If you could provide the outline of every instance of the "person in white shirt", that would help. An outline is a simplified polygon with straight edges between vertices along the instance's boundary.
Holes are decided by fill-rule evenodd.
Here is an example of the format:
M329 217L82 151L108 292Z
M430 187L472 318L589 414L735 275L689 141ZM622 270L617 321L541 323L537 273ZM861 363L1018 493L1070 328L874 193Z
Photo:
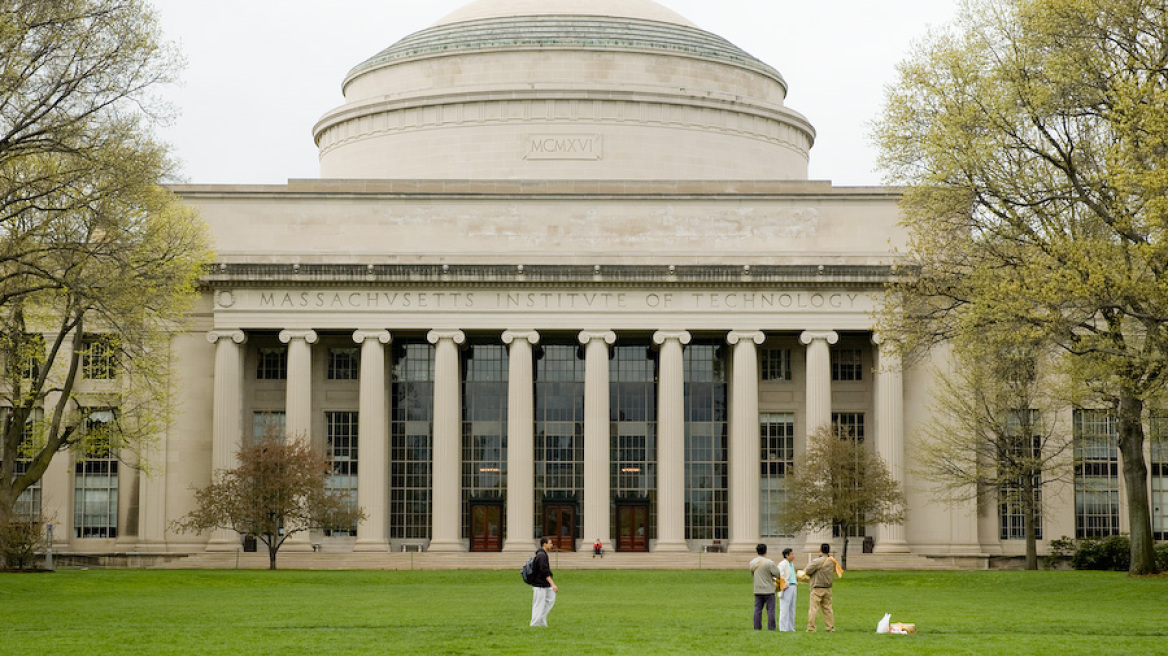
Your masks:
M786 586L779 595L779 631L795 631L795 612L797 595L796 591L797 581L797 572L793 565L794 553L791 548L785 548L782 553L783 558L779 563L780 579L786 582Z

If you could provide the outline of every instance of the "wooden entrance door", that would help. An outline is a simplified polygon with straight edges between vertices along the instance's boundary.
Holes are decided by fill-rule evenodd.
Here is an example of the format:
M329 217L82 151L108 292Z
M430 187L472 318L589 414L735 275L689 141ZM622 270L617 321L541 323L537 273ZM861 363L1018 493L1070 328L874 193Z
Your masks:
M544 535L552 538L554 549L564 551L574 551L576 538L575 531L575 523L577 507L575 502L545 502L543 506L543 519Z
M617 512L617 525L618 533L616 546L618 551L648 552L649 514L649 504L645 502L632 502L630 503L619 503L616 508Z
M470 551L475 552L483 552L502 551L503 504L499 502L470 502L471 522Z

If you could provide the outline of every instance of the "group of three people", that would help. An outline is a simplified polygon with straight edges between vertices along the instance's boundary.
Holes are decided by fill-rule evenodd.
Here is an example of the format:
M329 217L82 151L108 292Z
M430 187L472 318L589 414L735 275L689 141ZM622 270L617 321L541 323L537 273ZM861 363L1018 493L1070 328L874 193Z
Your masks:
M768 619L768 630L775 630L776 592L778 597L780 631L795 631L795 605L797 596L798 574L793 565L794 553L791 548L784 549L779 564L766 557L767 545L759 543L756 548L757 557L751 561L750 568L753 574L754 604L753 626L755 630L761 630L762 610L766 608ZM818 614L822 611L827 632L834 632L834 617L832 605L832 585L835 578L842 575L842 569L836 559L830 555L830 545L825 543L820 547L821 555L810 563L804 571L811 588L807 631L816 632Z

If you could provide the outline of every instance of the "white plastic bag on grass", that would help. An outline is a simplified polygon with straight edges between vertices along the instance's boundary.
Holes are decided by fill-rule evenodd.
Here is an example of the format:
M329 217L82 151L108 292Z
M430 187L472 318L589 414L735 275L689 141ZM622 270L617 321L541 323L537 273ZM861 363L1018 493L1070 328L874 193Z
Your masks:
M890 630L890 619L891 615L886 612L883 617L879 622L876 629L876 633L881 634L888 634Z

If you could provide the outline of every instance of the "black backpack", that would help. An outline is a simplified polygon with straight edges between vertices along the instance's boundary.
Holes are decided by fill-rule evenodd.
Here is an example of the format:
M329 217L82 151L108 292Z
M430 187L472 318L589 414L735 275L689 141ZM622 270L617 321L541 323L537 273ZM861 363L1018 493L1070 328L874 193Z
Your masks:
M534 555L526 562L520 570L522 580L529 585L535 585L535 574L534 570L536 557Z

